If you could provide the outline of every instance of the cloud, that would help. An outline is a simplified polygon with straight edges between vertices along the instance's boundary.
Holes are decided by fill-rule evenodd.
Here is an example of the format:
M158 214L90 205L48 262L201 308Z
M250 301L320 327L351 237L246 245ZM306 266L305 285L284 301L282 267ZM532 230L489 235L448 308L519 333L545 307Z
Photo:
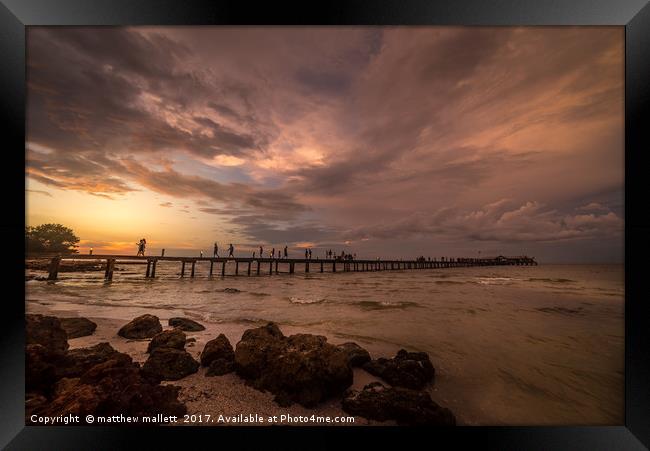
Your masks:
M430 213L418 212L400 220L375 226L363 227L352 230L344 235L349 239L359 240L368 239L407 239L416 236L438 236L442 238L460 241L464 240L506 242L545 242L579 240L618 236L622 234L623 220L611 211L601 214L563 214L531 200L519 206L509 199L503 199L473 211L462 211L452 208L441 209Z

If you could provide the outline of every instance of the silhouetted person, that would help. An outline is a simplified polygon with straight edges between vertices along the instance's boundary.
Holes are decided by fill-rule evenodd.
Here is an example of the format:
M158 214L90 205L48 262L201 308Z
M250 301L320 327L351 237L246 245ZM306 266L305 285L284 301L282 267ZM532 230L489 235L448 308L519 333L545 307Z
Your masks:
M203 251L200 251L200 258L203 258Z
M284 251L284 257L285 259L288 258L288 248L285 244Z
M229 244L229 249L228 247L229 253L229 257L233 257L234 258L233 252L234 254L234 248L232 244Z
M312 257L312 251L313 250L309 249L309 259L313 258Z
M305 249L305 259L308 259L308 249Z
M218 257L218 245L216 241L214 244L213 252L213 256L215 257Z
M255 258L256 254L255 250L254 252L253 250L252 256L253 260Z
M93 248L90 248L89 255L92 255L93 251Z
M137 256L144 256L145 254L146 241L143 237L137 244L138 245L138 249Z
M271 254L271 258L275 258L275 248L272 248Z
M261 245L259 249L259 254L260 258L263 258L263 248Z

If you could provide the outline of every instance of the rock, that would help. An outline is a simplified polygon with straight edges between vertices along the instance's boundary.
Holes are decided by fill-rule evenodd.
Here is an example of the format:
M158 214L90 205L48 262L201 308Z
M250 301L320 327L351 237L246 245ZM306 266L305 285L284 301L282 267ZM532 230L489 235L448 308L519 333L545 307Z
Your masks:
M346 353L348 359L348 363L350 367L360 367L367 362L371 360L370 354L364 349L357 344L353 342L346 342L337 346Z
M131 358L127 355L116 351L108 342L103 342L91 347L75 349L68 351L63 362L57 367L57 378L65 377L70 378L78 377L82 375L91 368L98 364L114 359L131 362Z
M97 324L85 318L79 317L74 318L60 318L61 327L66 331L68 339L81 337L91 335L93 334L97 326Z
M96 365L77 378L63 378L56 385L55 393L50 402L42 403L38 397L31 396L33 408L27 408L27 415L36 414L47 416L55 416L72 414L85 416L89 414L107 416L119 415L140 416L154 416L161 413L164 417L173 415L181 417L186 413L186 408L178 399L179 388L170 385L162 386L143 375L138 364L131 361L130 357L124 354L117 353L116 357Z
M205 330L205 327L197 322L187 318L176 317L174 318L170 318L168 322L169 326L175 327L179 328L184 331L201 331Z
M394 420L401 425L427 425L452 426L456 425L456 419L449 409L441 407L431 399L428 393L400 387L386 387L377 381L367 385L360 391L349 390L342 402L343 410L350 414L380 421Z
M145 314L134 319L122 327L118 332L119 335L125 338L134 339L139 339L150 338L162 331L162 326L159 321L158 317L149 314Z
M35 344L39 344L51 350L61 352L67 350L69 346L67 341L68 337L66 332L61 326L59 318L37 314L26 314L26 345Z
M380 358L363 364L363 368L371 374L380 377L393 386L397 386L415 389L421 389L428 383L432 381L435 375L435 370L427 354L423 352L407 352L402 348L393 359Z
M212 360L206 373L206 376L218 376L226 374L231 372L235 370L235 365L234 360L229 360L218 358L219 359Z
M149 375L158 380L177 380L197 372L200 365L188 352L179 349L159 347L154 349L147 360L144 364L142 369L145 374Z
M39 344L28 344L25 349L25 391L38 393L48 395L52 392L54 384L57 379L57 369L67 365L65 353L59 350L53 350Z
M201 354L200 358L202 366L210 366L211 362L218 359L221 359L227 362L234 362L234 351L232 346L227 338L224 334L220 334L218 337L207 342Z
M154 336L148 346L147 353L151 353L155 349L160 347L171 348L182 350L184 349L186 341L186 335L179 329L175 328L170 330L162 331Z
M328 343L325 337L307 334L301 334L285 337L275 323L270 323L265 326L245 331L235 350L235 368L238 374L256 388L270 391L276 395L275 401L284 407L296 401L306 407L311 407L329 398L340 395L352 384L353 374L348 364L347 354L337 347Z

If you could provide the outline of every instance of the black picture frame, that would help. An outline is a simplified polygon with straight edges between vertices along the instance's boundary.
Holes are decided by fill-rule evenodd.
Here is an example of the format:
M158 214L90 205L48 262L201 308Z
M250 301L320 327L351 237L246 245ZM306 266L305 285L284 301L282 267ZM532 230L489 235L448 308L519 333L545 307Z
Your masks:
M643 449L650 446L650 314L644 291L644 276L650 241L650 211L645 207L644 190L647 186L647 153L650 149L650 129L645 122L650 103L650 6L646 0L536 0L457 0L448 2L425 0L364 0L304 2L299 5L242 1L122 0L0 0L0 79L2 124L7 127L2 140L4 171L2 181L6 212L0 222L6 249L2 259L2 275L5 279L0 354L0 448L15 449L118 449L132 445L135 439L146 439L150 450L156 441L166 448L206 443L229 447L224 440L238 440L242 447L251 447L254 439L266 447L324 448L356 438L392 446L415 446L438 445L442 440L457 447L469 444L490 449L524 449L528 450L575 449ZM462 427L453 429L353 428L253 428L175 428L37 427L24 425L24 232L25 221L24 186L25 104L25 27L33 25L217 25L239 25L611 25L625 27L626 44L625 109L626 154L625 181L625 424L620 426L594 427ZM405 441L405 436L423 441Z

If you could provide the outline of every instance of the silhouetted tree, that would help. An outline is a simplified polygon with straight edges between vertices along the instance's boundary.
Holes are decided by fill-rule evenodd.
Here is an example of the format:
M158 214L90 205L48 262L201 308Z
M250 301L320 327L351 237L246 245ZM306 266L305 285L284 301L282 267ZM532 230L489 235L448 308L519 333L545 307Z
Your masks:
M35 227L26 227L25 230L27 251L31 253L46 252L69 253L78 253L76 249L79 238L74 234L73 230L60 224L43 224Z

